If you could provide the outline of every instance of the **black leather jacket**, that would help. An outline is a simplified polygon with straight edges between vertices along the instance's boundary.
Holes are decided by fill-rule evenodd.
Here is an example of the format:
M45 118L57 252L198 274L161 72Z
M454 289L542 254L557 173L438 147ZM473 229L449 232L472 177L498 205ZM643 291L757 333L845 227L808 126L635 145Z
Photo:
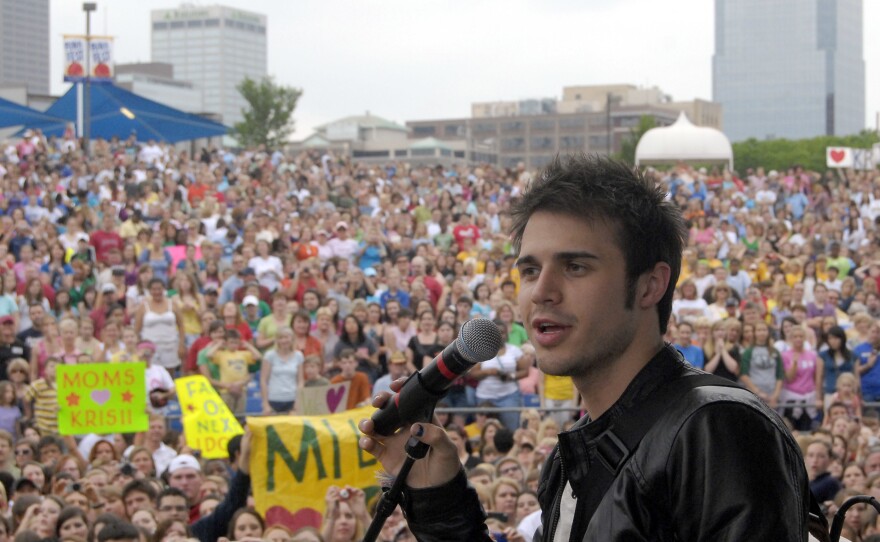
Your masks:
M700 372L688 365L674 348L666 345L634 379L617 403L596 421L582 420L570 431L560 434L560 443L542 473L539 497L543 512L543 535L536 536L535 541L551 542L559 521L559 504L567 483L578 501L574 517L560 518L573 523L571 541L806 541L809 498L808 479L800 450L776 413L747 390L709 386L693 389L671 405L650 430L592 511L585 509L590 485L590 469L603 467L597 463L595 440L620 414L633 411L650 393L671 382ZM443 487L406 492L403 507L412 530L420 541L489 541L475 494L462 473Z

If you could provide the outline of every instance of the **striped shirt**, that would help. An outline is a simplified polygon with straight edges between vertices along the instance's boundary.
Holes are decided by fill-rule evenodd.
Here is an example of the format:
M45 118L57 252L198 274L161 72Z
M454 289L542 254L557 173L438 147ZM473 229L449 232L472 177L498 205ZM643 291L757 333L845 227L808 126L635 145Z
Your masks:
M34 402L34 416L37 427L43 436L57 433L58 429L57 416L58 416L57 391L55 387L49 385L45 378L40 378L32 383L26 392L26 400Z

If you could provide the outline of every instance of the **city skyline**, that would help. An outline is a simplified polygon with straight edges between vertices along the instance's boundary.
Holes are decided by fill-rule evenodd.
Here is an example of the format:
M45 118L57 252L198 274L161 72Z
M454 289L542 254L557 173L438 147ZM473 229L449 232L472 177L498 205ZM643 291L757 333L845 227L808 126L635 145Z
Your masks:
M310 135L313 127L344 116L369 112L399 122L469 116L472 102L559 96L559 88L568 85L625 83L659 87L677 100L712 98L712 55L714 51L714 2L703 0L677 0L673 5L645 0L623 0L613 3L560 0L538 4L487 0L465 5L446 1L421 5L414 11L410 2L391 0L364 5L353 0L326 3L310 0L287 2L229 0L222 2L199 2L197 6L224 5L267 15L268 71L278 82L305 90L295 113L298 140ZM180 7L180 3L154 0L133 3L120 0L102 0L92 19L93 32L116 36L116 63L150 61L150 10ZM67 88L61 81L61 33L81 33L86 25L80 2L51 0L50 25L51 91L58 95ZM880 36L865 30L864 56L866 67L866 127L874 128L880 104ZM880 2L865 2L864 21L880 20Z

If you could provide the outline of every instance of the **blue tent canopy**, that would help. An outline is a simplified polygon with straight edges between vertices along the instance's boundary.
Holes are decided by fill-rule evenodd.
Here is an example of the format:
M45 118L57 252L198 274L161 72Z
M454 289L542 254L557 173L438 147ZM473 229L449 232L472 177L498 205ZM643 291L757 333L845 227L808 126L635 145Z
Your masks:
M219 123L163 105L111 84L91 84L91 137L109 139L114 136L125 139L134 134L140 142L152 139L173 143L180 141L224 135L228 132L227 127ZM47 135L62 136L67 123L76 121L77 113L77 86L72 86L70 90L50 107L45 113L65 120L53 123L28 122L28 128L39 128Z
M34 109L0 98L0 128L11 127L46 122L64 122L62 118L55 117L49 114L45 114Z

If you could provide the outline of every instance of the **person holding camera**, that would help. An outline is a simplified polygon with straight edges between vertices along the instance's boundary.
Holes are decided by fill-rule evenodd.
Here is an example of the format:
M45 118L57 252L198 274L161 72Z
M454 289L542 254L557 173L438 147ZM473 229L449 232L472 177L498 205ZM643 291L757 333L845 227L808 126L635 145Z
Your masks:
M508 335L508 329L507 324L500 320L494 320L503 340L503 345L496 357L478 364L468 375L479 381L476 390L477 403L490 403L496 407L520 407L522 403L522 397L517 380L528 375L528 361L519 347L507 343ZM519 427L519 421L520 415L518 411L499 412L499 419L505 426L512 431Z
M361 489L349 486L341 488L337 486L329 486L325 496L326 507L322 529L322 537L325 542L357 542L362 539L367 527L372 520L366 508L366 500L365 493Z

